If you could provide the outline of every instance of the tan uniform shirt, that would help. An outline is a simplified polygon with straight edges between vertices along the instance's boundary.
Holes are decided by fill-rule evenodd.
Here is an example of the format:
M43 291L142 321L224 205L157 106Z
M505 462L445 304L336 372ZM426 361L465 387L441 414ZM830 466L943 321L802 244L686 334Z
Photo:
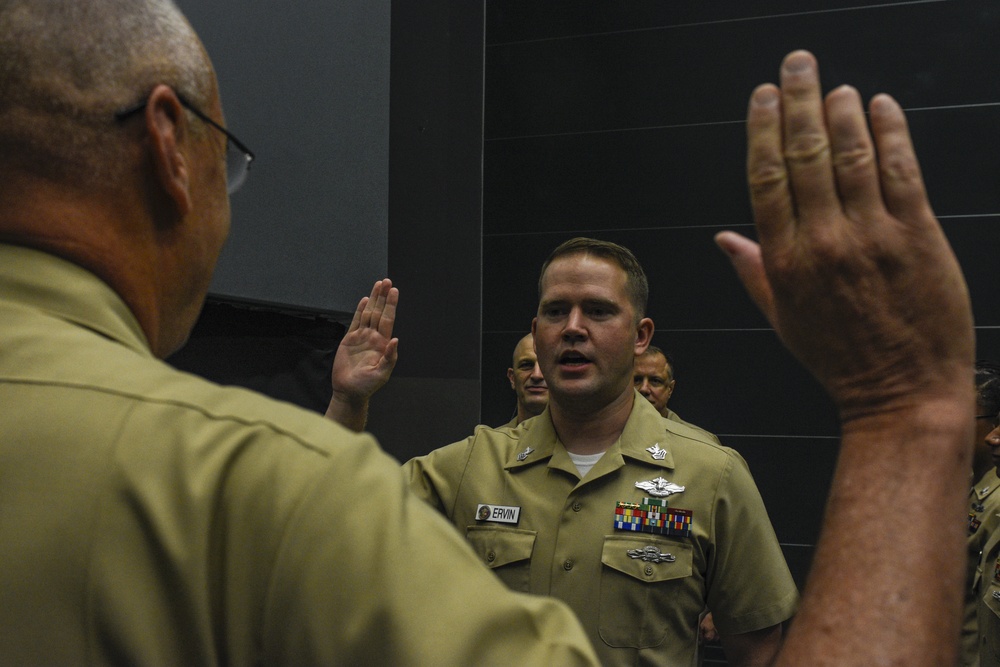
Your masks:
M975 597L978 637L978 661L969 659L969 637L968 608L966 614L966 622L963 626L962 656L963 664L978 665L982 667L1000 667L1000 494L997 490L1000 481L994 468L982 478L972 490L969 504L979 503L983 509L973 507L970 512L970 527L974 524L971 515L975 514L981 523L970 537L970 558L977 544L981 545L981 554L972 584L972 590Z
M35 251L0 244L0 665L360 665L597 664L572 613L554 601L511 594L490 574L450 525L408 491L396 462L380 451L372 437L353 434L312 413L242 390L219 387L155 360L134 317L114 291L79 267Z
M962 632L960 666L965 667L976 667L980 664L979 655L978 609L979 600L980 566L986 541L995 530L1000 522L1000 491L1000 480L993 467L970 490L967 519L969 532L967 544L969 566L966 581L966 601Z
M682 424L699 431L708 436L710 440L716 444L721 445L721 442L716 435L702 428L684 420L675 412L666 407L667 413L664 418Z
M582 481L555 433L548 410L513 429L480 427L471 437L406 463L412 486L465 533L480 557L512 589L554 596L569 603L580 618L604 665L691 665L696 655L699 613L708 605L722 634L738 634L773 626L792 616L798 595L758 492L743 459L735 451L713 444L696 430L664 419L636 392L633 411L620 438ZM673 483L674 494L656 499L667 501L668 509L690 511L690 535L664 535L615 529L617 504L639 505L654 493L636 488L641 481L662 489Z

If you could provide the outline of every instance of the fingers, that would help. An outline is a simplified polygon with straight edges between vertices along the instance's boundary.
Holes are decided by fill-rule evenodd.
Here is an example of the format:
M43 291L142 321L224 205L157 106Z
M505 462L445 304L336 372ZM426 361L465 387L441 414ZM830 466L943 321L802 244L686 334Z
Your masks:
M363 297L359 302L347 332L350 333L357 330L361 325L362 318L370 300L369 297Z
M715 240L717 244L728 256L737 274L751 298L772 325L777 329L776 313L772 290L764 270L760 245L734 232L724 231L716 235Z
M871 122L879 158L881 188L886 207L893 215L903 220L922 220L933 216L903 111L889 95L881 94L874 97L870 105Z
M391 338L394 325L396 308L398 303L398 298L399 292L397 288L392 287L387 292L383 300L381 308L381 313L378 319L377 324L373 324L381 335L386 338ZM384 282L391 286L391 282L387 280Z
M841 86L827 96L825 107L832 154L832 163L843 211L854 221L863 221L874 213L884 211L875 150L868 128L860 95L855 89L849 86Z
M369 297L362 300L355 315L358 326L352 322L351 330L361 327L374 329L387 338L391 337L398 300L398 289L392 287L392 281L386 278L376 282Z
M752 94L748 110L747 126L748 148L747 169L748 183L754 215L760 238L766 244L787 240L792 232L794 223L794 210L783 151L782 124L779 90L770 83L757 88Z
M792 196L800 225L840 207L834 175L816 59L809 52L797 51L786 56L781 68L781 84L784 155L788 170Z

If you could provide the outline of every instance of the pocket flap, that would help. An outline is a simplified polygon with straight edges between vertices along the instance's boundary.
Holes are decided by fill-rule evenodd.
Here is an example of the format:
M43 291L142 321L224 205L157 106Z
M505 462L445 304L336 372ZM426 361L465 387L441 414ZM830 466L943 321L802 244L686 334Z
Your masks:
M467 528L467 538L476 552L490 568L494 568L520 561L530 559L532 553L536 535L535 531L508 528L471 526Z
M691 576L693 569L693 549L691 545L683 542L674 542L650 536L642 538L638 537L613 535L605 537L602 555L602 564L641 581L652 582L664 581Z

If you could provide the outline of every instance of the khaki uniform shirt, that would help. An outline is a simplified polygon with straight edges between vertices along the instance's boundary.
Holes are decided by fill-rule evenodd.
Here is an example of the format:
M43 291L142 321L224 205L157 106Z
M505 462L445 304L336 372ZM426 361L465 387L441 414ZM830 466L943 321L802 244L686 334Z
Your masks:
M969 532L967 544L969 566L966 581L966 601L962 632L960 666L965 667L976 667L980 664L979 653L978 611L979 597L978 591L981 573L979 569L986 541L995 530L1000 522L1000 480L997 476L996 469L992 467L970 490L968 505L968 528Z
M42 253L0 244L0 665L360 665L597 664L579 625L561 603L511 594L490 574L450 525L408 491L396 462L380 451L372 437L353 434L314 414L240 389L223 388L173 369L154 358L132 313L110 288L82 268Z
M974 524L973 513L981 523L970 536L970 558L978 543L981 547L981 553L971 587L975 597L978 647L977 660L969 660L969 635L968 608L966 614L966 622L963 626L962 656L963 664L978 665L982 667L1000 667L1000 494L997 490L1000 482L995 468L983 477L972 490L970 504L979 504L982 508L973 507L970 511L970 529Z
M554 596L569 603L580 618L604 665L691 665L696 656L699 614L708 606L721 633L738 634L773 626L792 616L798 595L758 492L743 459L733 450L713 444L698 431L662 418L648 401L636 392L632 413L618 442L611 446L583 481L556 435L548 411L512 429L479 427L471 437L406 463L412 487L447 516L467 537L480 557L511 589ZM691 511L690 536L652 534L615 529L617 503L638 504L654 494L637 488L635 483L661 479L684 488L664 498L670 508Z
M685 425L699 431L708 436L710 440L716 444L721 445L721 442L716 435L702 428L684 420L675 412L666 407L667 412L665 418L674 422Z

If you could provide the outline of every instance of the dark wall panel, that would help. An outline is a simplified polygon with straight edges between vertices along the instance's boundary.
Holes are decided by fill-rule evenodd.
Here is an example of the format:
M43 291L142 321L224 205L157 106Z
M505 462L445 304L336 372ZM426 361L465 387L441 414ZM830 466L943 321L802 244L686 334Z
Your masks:
M840 12L802 12L795 2L782 3L793 12L742 20L679 23L628 31L599 31L534 41L490 42L487 49L486 139L556 133L597 131L743 119L749 92L758 83L775 79L781 56L796 48L808 48L818 55L827 89L846 82L857 87L866 98L879 91L891 91L904 107L976 104L997 100L1000 85L997 78L982 75L1000 69L1000 53L993 46L992 36L1000 32L1000 6L983 0L955 2L881 4Z
M390 0L339 0L333 3L275 3L237 0L181 1L177 2L198 32L215 64L228 125L257 155L245 187L232 198L233 227L210 289L215 296L275 306L342 314L352 313L357 302L387 270L389 124Z

